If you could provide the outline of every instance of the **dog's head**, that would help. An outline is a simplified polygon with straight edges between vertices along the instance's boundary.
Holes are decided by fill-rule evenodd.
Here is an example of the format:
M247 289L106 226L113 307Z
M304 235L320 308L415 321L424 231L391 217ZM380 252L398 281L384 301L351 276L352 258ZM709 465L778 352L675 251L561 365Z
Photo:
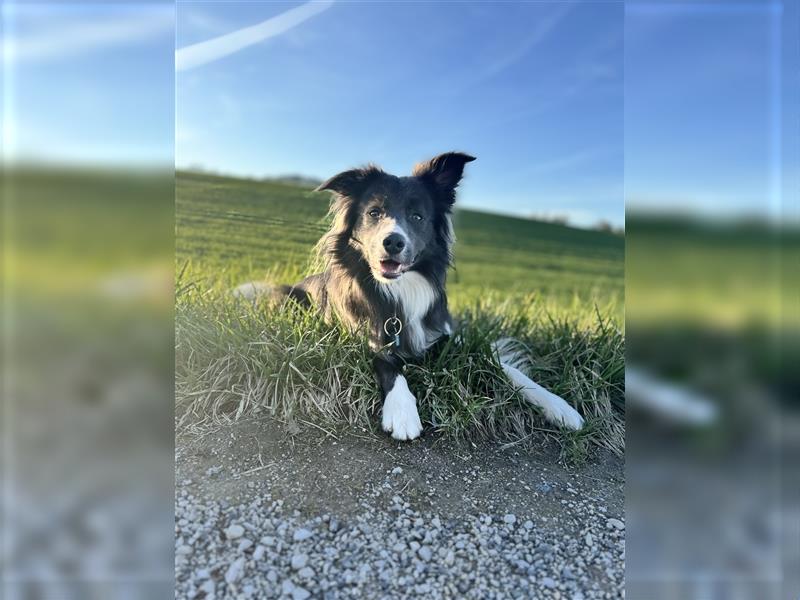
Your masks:
M463 174L464 164L476 159L466 154L453 152L440 155L415 167L411 176L399 177L388 174L374 166L345 171L333 177L319 186L318 190L330 190L336 193L332 208L335 218L326 251L335 256L342 256L351 251L357 251L369 267L374 278L381 283L388 283L401 278L404 273L426 260L437 259L449 262L451 239L450 213L455 200L455 190Z

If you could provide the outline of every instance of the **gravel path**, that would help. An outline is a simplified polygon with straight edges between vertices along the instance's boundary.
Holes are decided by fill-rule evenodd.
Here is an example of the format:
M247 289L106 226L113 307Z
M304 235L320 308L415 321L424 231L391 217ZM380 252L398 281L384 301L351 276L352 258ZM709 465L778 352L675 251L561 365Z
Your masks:
M621 485L596 485L609 465L579 471L532 469L529 461L513 463L508 454L477 448L467 455L448 446L432 448L424 443L411 450L384 440L311 443L277 438L271 430L224 431L199 443L179 444L178 479L176 505L176 598L482 598L624 598L625 526L619 515L622 506ZM325 452L333 447L352 457L356 448L376 456L370 470L350 469L345 461L331 462ZM434 464L447 472L442 488L430 482L421 490L418 471ZM270 439L267 464L260 453L255 468L241 458L253 452L241 441L256 438L263 453L263 439ZM487 468L486 480L496 479L494 488L481 488L481 464ZM447 490L463 496L439 502L436 496ZM480 503L468 501L466 489L479 489ZM346 503L326 501L340 489ZM392 466L395 462L409 462L411 467Z

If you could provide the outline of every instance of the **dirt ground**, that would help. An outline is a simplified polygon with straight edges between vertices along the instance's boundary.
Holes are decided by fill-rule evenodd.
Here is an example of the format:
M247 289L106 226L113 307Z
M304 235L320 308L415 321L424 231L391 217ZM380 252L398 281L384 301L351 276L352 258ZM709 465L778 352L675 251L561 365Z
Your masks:
M182 434L176 439L176 482L179 487L209 499L231 503L246 502L263 490L306 517L330 512L344 518L385 499L388 506L393 496L400 493L417 510L435 511L444 519L457 519L481 513L535 515L537 520L561 535L579 534L582 516L569 506L575 499L594 504L608 517L624 519L624 460L598 449L583 466L560 464L558 449L551 443L533 447L506 446L496 443L454 443L430 434L408 444L369 431L333 435L308 427L300 432L289 433L286 427L266 417L222 425L201 434Z

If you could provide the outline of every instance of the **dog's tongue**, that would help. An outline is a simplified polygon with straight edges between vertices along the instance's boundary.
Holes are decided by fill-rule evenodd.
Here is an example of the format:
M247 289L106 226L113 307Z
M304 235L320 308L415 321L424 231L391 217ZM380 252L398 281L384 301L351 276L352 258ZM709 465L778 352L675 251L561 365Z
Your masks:
M385 260L381 262L381 271L384 276L395 276L401 274L401 264L395 261L391 260Z

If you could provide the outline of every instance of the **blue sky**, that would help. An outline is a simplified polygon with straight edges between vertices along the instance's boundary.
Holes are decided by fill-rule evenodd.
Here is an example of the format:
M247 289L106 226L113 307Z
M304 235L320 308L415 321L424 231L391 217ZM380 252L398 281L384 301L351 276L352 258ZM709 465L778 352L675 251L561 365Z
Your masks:
M40 4L7 2L2 3L3 75L2 125L4 157L9 158L73 164L78 163L123 165L171 165L173 161L174 119L174 69L173 65L175 9L172 2L88 3L72 2Z
M784 215L797 189L798 93L797 4L770 1L744 2L733 0L728 2L666 3L641 2L628 4L626 15L625 60L625 164L626 198L629 209L683 211L716 218L746 215L778 218Z
M183 167L198 165L228 173L257 176L299 173L322 178L370 160L397 174L408 173L415 162L454 148L473 153L479 160L469 165L460 200L462 205L522 215L567 215L574 224L591 225L603 218L619 225L623 220L623 55L623 12L621 4L531 3L388 3L338 2L281 34L176 74L176 165ZM177 14L177 47L181 49L253 25L297 7L302 3L180 2Z
M466 205L517 214L566 215L582 226L605 218L618 225L623 219L623 191L630 207L724 215L751 214L800 217L800 104L797 2L770 1L627 2L624 13L620 3L404 3L338 2L273 37L193 68L174 70L174 51L223 36L301 7L303 2L179 2L145 2L2 4L3 46L2 146L4 158L115 165L202 165L228 172L256 176L299 173L323 177L364 161L377 161L393 172L406 173L415 161L444 150L459 149L474 153L480 160L469 165L461 202Z

